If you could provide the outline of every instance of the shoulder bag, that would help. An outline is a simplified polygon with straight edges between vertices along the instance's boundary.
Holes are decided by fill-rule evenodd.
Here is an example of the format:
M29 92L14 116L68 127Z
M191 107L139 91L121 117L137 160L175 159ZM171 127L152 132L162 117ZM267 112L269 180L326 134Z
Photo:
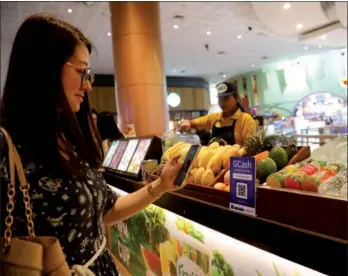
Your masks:
M4 237L1 241L1 251L0 255L1 275L8 276L40 276L44 275L51 276L60 276L73 275L67 263L62 249L58 239L54 237L35 236L31 205L29 193L30 186L27 182L20 157L7 131L1 128L2 133L6 139L8 151L8 159L10 174L10 181L7 194L8 202L6 207L7 213L5 220L6 230L5 228ZM23 195L23 199L25 206L25 215L27 220L28 236L22 237L12 237L12 225L14 220L12 213L15 207L15 203L14 199L16 192L15 181L16 183L16 171L19 182L19 189Z

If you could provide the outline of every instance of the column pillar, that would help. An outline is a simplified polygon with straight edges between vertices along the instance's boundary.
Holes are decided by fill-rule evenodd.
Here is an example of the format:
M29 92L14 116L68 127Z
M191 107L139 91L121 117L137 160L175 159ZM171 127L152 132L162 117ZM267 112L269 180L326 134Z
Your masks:
M168 127L169 117L166 99L166 86L163 62L163 57L160 30L159 2L110 2L112 35L114 62L116 85L115 83L118 115L120 120L120 126L123 131L127 124L134 124L137 136L158 135L162 135Z

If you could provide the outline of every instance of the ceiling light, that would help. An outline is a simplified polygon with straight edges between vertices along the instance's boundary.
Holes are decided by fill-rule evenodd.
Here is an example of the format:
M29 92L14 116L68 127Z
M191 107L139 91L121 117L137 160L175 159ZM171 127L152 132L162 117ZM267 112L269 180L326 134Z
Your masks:
M179 26L175 24L176 25L173 25L174 30L175 29L178 29L179 27Z
M68 14L69 13L72 13L72 9L68 8L70 9L67 9Z
M317 47L320 49L323 47L320 45Z
M290 9L291 8L291 4L290 3L286 3L283 5L283 9L286 10Z
M206 33L207 35L211 35L212 34L211 31L207 30L209 31L206 31Z
M237 38L240 39L242 38L242 35L238 35Z
M253 68L256 66L253 64L252 67Z
M303 24L300 23L296 25L296 29L298 30L302 30L303 28Z
M109 32L106 34L109 36L111 36L111 33Z
M174 108L179 106L181 102L181 98L180 97L177 93L173 92L171 93L167 96L167 102L169 106L174 107Z
M321 41L322 40L325 40L327 37L327 35L324 35L320 36Z
M226 78L226 74L223 74L222 77L225 78Z
M307 50L308 50L308 46L305 46L304 49Z

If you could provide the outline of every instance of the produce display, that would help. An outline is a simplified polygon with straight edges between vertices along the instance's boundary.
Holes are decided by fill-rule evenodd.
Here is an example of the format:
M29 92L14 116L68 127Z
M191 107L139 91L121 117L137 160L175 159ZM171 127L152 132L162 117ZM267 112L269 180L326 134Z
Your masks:
M294 165L287 166L278 172L273 173L268 176L266 180L266 185L268 186L306 191L314 192L318 193L319 187L325 183L323 187L327 187L326 189L322 188L323 192L322 193L332 186L340 189L347 181L346 177L344 181L341 181L347 176L347 172L343 168L345 164L339 163L329 163L322 161L309 160L306 162L301 162ZM340 183L340 184L335 183L335 180Z
M205 186L213 186L216 181L216 179L223 176L229 168L229 161L231 157L236 156L241 156L244 151L238 144L232 145L220 145L219 142L214 142L207 146L202 146L197 156L192 165L191 171L189 172L188 183ZM215 188L227 191L229 190L229 181L224 183L216 184Z
M347 176L346 163L342 162L331 162L310 160L302 161L310 155L305 155L293 144L286 146L274 146L275 143L280 140L280 136L265 136L265 131L250 137L246 140L244 148L237 144L230 146L217 139L212 141L210 145L201 147L197 156L193 162L191 170L188 176L188 183L208 187L213 187L218 190L230 192L230 158L236 156L241 156L254 157L256 162L256 172L257 184L264 184L268 186L313 192L331 196L347 198ZM163 154L162 161L164 163L174 156L180 154L183 161L191 145L183 142L178 142L171 147ZM341 146L340 149L347 145L339 137L337 141L331 142L336 148L338 142ZM326 151L333 148L325 145ZM323 155L321 147L319 155Z
M318 192L321 194L329 196L338 197L342 198L347 200L347 177L348 177L347 173L347 169L341 169L338 173L325 181L319 186Z
M191 146L191 144L184 142L181 141L176 143L165 151L162 156L161 161L162 164L165 163L174 156L181 155L181 160L184 160Z

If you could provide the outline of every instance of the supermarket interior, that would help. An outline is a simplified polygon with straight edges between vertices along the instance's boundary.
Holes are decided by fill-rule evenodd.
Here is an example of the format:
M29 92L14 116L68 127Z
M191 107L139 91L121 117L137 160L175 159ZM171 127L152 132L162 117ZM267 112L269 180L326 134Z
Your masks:
M36 13L47 12L76 26L91 40L95 48L90 57L95 80L92 91L88 95L89 104L97 113L97 125L106 147L102 171L107 184L119 197L135 192L161 177L162 167L178 154L183 165L174 184L179 188L168 193L129 219L105 228L107 244L120 275L147 276L206 275L221 276L322 275L339 276L348 275L347 126L347 2L77 2L49 2L1 2L1 92L4 87L12 45L18 28L27 17ZM233 102L237 107L229 107Z

